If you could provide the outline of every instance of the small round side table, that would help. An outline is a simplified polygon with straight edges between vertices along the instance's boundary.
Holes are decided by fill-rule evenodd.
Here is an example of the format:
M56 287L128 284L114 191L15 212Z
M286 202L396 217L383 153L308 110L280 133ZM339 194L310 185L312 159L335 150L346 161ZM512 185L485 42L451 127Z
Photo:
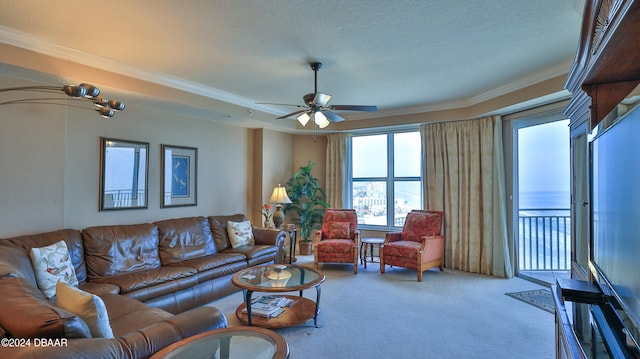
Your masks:
M385 239L384 238L370 237L364 237L366 238L361 238L360 253L361 264L364 264L364 268L367 269L367 250L369 246L371 252L370 257L371 255L371 262L374 262L373 257L373 253L374 245L377 245L380 250L380 245L384 243Z

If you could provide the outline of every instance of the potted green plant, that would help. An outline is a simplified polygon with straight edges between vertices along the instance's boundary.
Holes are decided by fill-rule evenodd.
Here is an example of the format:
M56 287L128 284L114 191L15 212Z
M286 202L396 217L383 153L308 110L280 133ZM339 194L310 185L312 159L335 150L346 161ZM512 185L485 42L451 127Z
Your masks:
M286 184L288 196L292 202L285 207L285 214L291 214L290 220L297 225L299 229L300 239L300 255L307 255L311 253L311 235L313 231L321 228L325 209L329 207L326 201L326 195L324 191L320 186L317 179L311 174L312 168L316 165L309 161L307 165L300 168Z

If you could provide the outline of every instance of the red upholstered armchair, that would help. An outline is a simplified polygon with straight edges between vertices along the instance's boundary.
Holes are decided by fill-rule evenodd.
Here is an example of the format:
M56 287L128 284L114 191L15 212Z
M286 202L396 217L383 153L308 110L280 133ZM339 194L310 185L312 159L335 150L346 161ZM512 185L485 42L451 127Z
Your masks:
M354 274L357 274L358 264L358 260L359 232L357 228L357 216L355 210L351 209L326 209L323 218L322 230L316 232L314 247L314 266L317 270L319 262L342 263L353 263L354 267Z
M423 271L437 266L442 272L444 268L444 238L441 233L442 229L443 216L443 212L439 211L424 211L414 210L407 215L402 232L394 232L386 234L385 241L381 247L380 260L380 272L385 273L385 265L396 266L416 270L418 281L422 281L422 275Z

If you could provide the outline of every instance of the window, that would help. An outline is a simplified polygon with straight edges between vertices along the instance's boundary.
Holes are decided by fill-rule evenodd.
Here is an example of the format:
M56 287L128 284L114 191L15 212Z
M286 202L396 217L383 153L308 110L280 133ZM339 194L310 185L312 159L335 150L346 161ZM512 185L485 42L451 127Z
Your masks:
M407 213L413 209L422 209L421 162L421 142L419 132L399 132L397 133L381 134L352 137L350 141L350 158L351 170L350 183L351 191L350 196L352 208L356 210L360 225L366 225L386 227L402 227Z

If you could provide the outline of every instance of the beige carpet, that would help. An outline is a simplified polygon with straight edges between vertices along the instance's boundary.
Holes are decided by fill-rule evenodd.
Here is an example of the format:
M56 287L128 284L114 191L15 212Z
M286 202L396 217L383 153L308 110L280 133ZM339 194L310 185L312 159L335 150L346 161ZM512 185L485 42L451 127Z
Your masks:
M388 268L384 275L379 274L379 263L373 263L365 270L361 265L357 276L352 273L352 265L326 264L320 266L327 278L322 287L318 323L320 327L315 329L312 321L300 326L275 330L288 341L292 358L510 358L518 357L535 358L551 358L555 357L554 330L554 315L510 297L504 293L541 289L540 285L517 278L508 280L450 270L442 272L435 270L425 272L423 282L416 282L416 273L400 268ZM235 316L235 309L242 301L241 291L211 303L225 312L232 326L241 325ZM299 257L299 264L311 264L312 256ZM305 297L315 299L315 289L304 291Z

